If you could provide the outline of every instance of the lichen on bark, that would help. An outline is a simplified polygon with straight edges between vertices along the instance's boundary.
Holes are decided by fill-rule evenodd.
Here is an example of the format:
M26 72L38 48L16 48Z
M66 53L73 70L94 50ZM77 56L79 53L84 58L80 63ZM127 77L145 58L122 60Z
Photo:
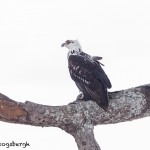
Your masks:
M49 106L38 104L32 102L26 101L25 103L17 102L13 100L2 94L0 94L0 121L3 121L11 123L23 124L35 126L48 127L57 127L62 129L73 136L78 146L79 150L100 150L100 148L94 137L94 131L93 133L94 126L104 124L109 124L123 122L150 116L150 84L137 87L119 91L109 93L110 100L109 103L108 112L105 111L98 106L95 102L91 101L80 101L68 105L58 106Z

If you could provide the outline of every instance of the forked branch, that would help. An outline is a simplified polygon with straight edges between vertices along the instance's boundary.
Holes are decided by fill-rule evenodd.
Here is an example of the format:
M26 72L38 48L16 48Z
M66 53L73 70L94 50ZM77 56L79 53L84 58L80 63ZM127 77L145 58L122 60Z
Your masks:
M110 100L109 105L108 112L103 111L97 104L91 101L86 101L88 102L83 101L68 105L60 106L48 106L34 103L27 101L25 103L17 102L13 100L2 94L0 94L0 121L8 122L11 123L24 124L36 126L48 127L52 126L54 127L58 127L64 130L68 133L72 135L77 143L79 150L100 150L100 149L94 137L93 129L95 125L117 123L126 121L130 121L136 119L150 116L150 84L145 85L125 90L114 92L109 93Z

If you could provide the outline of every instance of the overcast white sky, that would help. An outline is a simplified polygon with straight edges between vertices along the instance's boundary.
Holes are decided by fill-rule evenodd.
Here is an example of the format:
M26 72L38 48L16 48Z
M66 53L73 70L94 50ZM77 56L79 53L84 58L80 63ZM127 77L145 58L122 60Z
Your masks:
M150 0L91 0L75 0L77 1L65 0L61 1L57 0L0 0L0 71L0 92L18 101L24 101L29 100L38 103L50 105L60 105L67 104L75 99L78 93L78 90L69 75L67 65L67 49L59 47L66 39L78 39L80 42L84 51L92 55L98 55L103 57L102 61L105 65L104 69L112 82L112 87L111 91L119 90L137 86L143 84L150 83L150 72L149 70L150 60ZM40 150L44 149L59 150L77 150L77 147L72 137L63 131L57 128L43 128L11 124L0 122L0 127L1 133L0 138L0 142L23 142L28 141L31 145L26 149L33 150ZM145 118L136 121L123 123L112 125L99 126L95 127L95 135L98 142L103 150L149 150L150 148L148 135L150 134L149 130L150 124L149 118ZM0 149L5 150L5 147L0 147ZM23 149L21 148L13 148L16 149Z

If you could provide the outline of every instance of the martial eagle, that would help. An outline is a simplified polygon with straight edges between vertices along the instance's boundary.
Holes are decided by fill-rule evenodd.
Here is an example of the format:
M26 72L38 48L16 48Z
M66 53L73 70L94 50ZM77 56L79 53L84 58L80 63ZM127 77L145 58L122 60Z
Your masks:
M96 102L102 109L107 110L108 106L108 99L107 88L111 88L111 83L109 79L105 73L101 66L102 64L98 60L102 59L101 57L95 56L91 56L83 52L79 42L76 40L68 40L60 46L65 47L69 49L68 56L68 66L71 78L75 83L78 88L82 93L83 94L82 99L84 96L84 100L92 100Z

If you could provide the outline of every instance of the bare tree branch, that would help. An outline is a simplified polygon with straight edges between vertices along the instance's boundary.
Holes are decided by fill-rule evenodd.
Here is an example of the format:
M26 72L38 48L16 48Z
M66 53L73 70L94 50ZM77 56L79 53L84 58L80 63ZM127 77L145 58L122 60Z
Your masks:
M103 111L97 104L91 101L81 101L74 104L67 105L61 106L50 106L42 105L34 103L27 101L24 103L17 102L7 97L0 93L0 120L3 121L12 123L32 125L35 126L50 127L48 126L58 127L64 130L68 133L72 135L77 143L79 150L101 150L97 143L94 137L93 129L95 125L117 123L126 121L130 121L136 119L150 116L150 84L142 86L125 90L114 92L109 93L110 100L109 105L108 112Z
M95 127L90 124L86 123L85 125L84 123L84 127L80 128L78 131L73 134L73 135L78 146L79 150L100 150L100 148L94 137L93 128Z

